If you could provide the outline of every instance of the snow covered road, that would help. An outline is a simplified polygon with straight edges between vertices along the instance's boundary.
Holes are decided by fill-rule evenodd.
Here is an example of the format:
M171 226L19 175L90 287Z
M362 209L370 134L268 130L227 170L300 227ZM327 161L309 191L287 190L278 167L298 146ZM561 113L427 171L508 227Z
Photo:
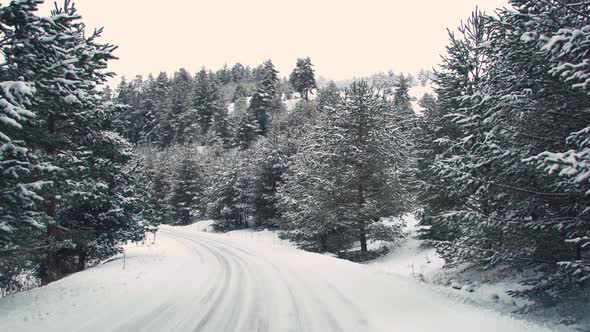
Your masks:
M0 331L212 331L216 332L297 331L388 331L550 331L545 328L466 304L454 302L410 279L378 272L369 267L262 241L193 231L179 228L165 227L159 231L157 245L146 247L132 245L128 247L125 270L122 259L118 259L35 290L0 299Z

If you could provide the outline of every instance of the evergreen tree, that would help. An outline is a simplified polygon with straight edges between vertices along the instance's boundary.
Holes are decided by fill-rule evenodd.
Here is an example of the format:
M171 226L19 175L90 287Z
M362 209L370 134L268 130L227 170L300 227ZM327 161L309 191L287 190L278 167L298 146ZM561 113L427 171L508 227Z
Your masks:
M153 143L161 147L171 146L174 139L174 134L172 130L172 122L173 120L170 115L171 109L171 91L170 80L165 72L161 72L156 78L153 86L150 90L150 97L153 103L153 118L152 122L146 126L151 129L146 133L145 141Z
M217 71L215 75L217 79L223 85L229 84L233 80L233 76L231 71L228 67L227 64L224 64L223 68Z
M367 239L385 231L393 242L399 233L381 226L378 222L382 217L398 216L409 211L412 205L404 172L411 160L408 151L409 143L403 138L392 113L383 99L365 82L356 82L346 91L344 99L337 107L321 115L313 130L303 139L298 152L294 157L293 166L282 189L283 216L287 222L285 236L306 246L323 250L338 250L344 248L355 240L360 241L362 254L367 252Z
M198 133L199 129L196 121L198 114L194 111L193 104L194 81L189 72L183 68L176 72L171 81L171 107L167 117L167 120L171 129L171 135L174 135L174 142L181 144L187 143L192 140Z
M254 168L252 178L252 203L253 217L256 224L261 225L277 225L279 220L278 195L278 187L283 183L282 179L288 168L288 163L295 150L294 146L281 134L277 134L273 133L269 138L258 143L252 157Z
M239 83L240 83L248 79L248 75L246 71L246 69L242 64L238 63L237 63L232 67L231 71L231 75L234 82Z
M250 216L252 215L252 203L250 186L251 166L249 162L248 152L242 152L230 151L217 158L209 171L210 177L208 181L210 184L206 190L207 216L216 221L215 227L216 229L225 231L233 229L246 227Z
M426 171L429 186L425 214L435 228L451 230L443 233L447 240L438 243L438 249L449 264L466 263L473 267L490 269L500 265L516 268L528 267L545 271L542 278L526 281L530 288L525 291L512 293L552 305L561 296L580 303L587 293L587 286L584 282L588 275L585 240L589 229L586 220L587 192L584 168L577 158L582 155L585 130L579 121L587 109L588 95L577 79L585 69L580 65L578 73L560 71L579 59L580 46L567 37L569 32L585 25L588 17L579 14L584 4L570 3L559 6L529 1L512 1L515 10L501 10L496 17L482 17L476 13L460 31L464 38L452 38L444 65L445 71L437 74L438 90L438 104L431 115L434 121L426 127L435 140L425 156L433 161Z
M419 118L419 130L417 135L418 177L421 181L420 198L423 209L421 224L429 227L429 237L434 240L450 240L457 232L454 223L438 222L434 220L446 210L452 210L457 206L464 203L468 195L463 191L442 189L453 187L453 180L439 176L438 172L433 166L435 162L443 152L451 147L453 141L461 136L459 127L447 116L460 108L460 97L471 93L480 81L485 63L485 59L481 53L480 46L488 41L488 34L485 28L482 14L476 11L458 30L460 34L448 31L450 42L446 49L448 54L443 57L442 70L435 73L436 93L438 98L436 104L424 110L423 117ZM473 59L467 62L463 59Z
M340 91L334 82L330 80L330 83L324 88L320 89L318 97L318 111L323 112L326 107L335 107L340 101Z
M111 104L104 104L102 95L97 87L113 74L104 71L116 47L98 42L102 29L87 36L79 16L71 1L65 1L63 7L56 6L50 17L41 19L34 14L39 1L18 1L0 9L4 33L11 43L2 49L6 66L1 76L7 78L15 74L23 78L5 87L4 93L10 103L21 108L28 105L30 113L14 107L11 114L30 118L29 125L18 132L13 131L3 134L13 142L22 142L31 151L36 151L36 171L54 170L35 179L36 185L25 193L36 201L24 200L24 195L10 197L10 202L29 211L23 222L32 222L32 212L40 216L32 226L44 232L43 236L31 238L21 248L43 247L43 252L35 251L36 267L43 282L49 282L116 252L121 242L142 236L144 231L143 222L135 217L138 208L132 177L123 169L131 157L129 144L112 131L114 109ZM3 180L19 171L26 172L27 160L33 156L25 150L17 149L22 165L2 174L2 184L13 185ZM21 192L31 185L26 183L34 174L27 172L29 176L22 177L16 188ZM43 183L54 183L51 191L40 192ZM3 165L6 153L13 154L10 149L3 150ZM2 190L3 195L11 191L10 187ZM26 42L15 42L20 38L26 38ZM10 227L2 227L5 232Z
M149 186L147 192L147 196L146 200L147 204L145 218L149 220L154 224L165 224L169 223L170 209L168 197L171 191L172 186L169 179L170 167L168 160L164 158L160 158L154 162L156 163L146 165L146 167L150 173L149 176Z
M251 147L254 142L260 133L260 127L257 120L254 115L249 111L243 113L238 115L237 122L236 130L235 143L239 148L241 150L245 150Z
M201 135L208 135L208 142L220 141L226 146L229 144L230 136L228 125L227 113L225 104L219 90L219 87L215 80L204 68L196 75L195 82L195 92L193 101L193 105L198 116L198 123L202 131Z
M300 93L303 99L308 100L308 95L310 92L313 93L313 89L317 88L313 68L313 66L309 57L304 58L299 58L297 61L296 66L291 74L290 73L289 81L291 85L296 92Z
M258 87L251 100L248 112L252 115L247 118L254 117L259 127L259 131L260 135L266 136L270 128L270 124L273 114L279 112L277 104L281 104L280 98L276 95L276 84L278 81L278 73L269 59L261 66L258 76L259 75ZM253 125L250 121L248 125Z
M175 174L169 202L171 213L170 219L173 224L190 224L192 212L198 209L201 205L202 195L204 188L204 182L201 169L190 147L183 149L181 159Z
M42 27L42 21L34 14L41 1L30 0L13 3L5 7L0 7L0 18L2 25L0 47L5 60L0 67L0 287L20 287L15 277L24 269L34 269L35 252L29 251L40 244L36 240L46 229L47 220L42 210L43 199L41 195L43 190L53 183L34 170L40 168L50 169L52 166L39 161L30 148L32 144L23 140L26 131L32 129L32 122L38 115L32 106L37 92L35 83L31 77L25 78L18 64L27 61L48 61L51 54L49 49L44 48L41 39L48 36Z
M414 113L411 102L411 98L409 94L409 90L411 87L411 83L410 78L402 74L397 77L397 81L395 89L393 103L394 109L398 112L403 116L413 117Z

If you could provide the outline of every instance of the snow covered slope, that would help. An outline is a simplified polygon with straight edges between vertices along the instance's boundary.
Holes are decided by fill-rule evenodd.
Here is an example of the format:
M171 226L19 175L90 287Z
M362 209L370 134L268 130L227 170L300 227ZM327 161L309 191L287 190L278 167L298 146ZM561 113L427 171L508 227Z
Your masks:
M420 106L419 102L422 97L427 93L433 95L434 95L434 87L433 83L429 82L423 86L421 85L417 85L410 88L409 93L410 97L412 97L412 107L414 111L418 114L422 114L424 109Z
M370 267L298 250L274 241L258 241L255 234L243 236L222 235L199 231L194 227L179 228L165 227L159 231L156 245L144 246L128 245L124 270L123 259L117 259L35 290L0 299L0 331L229 331L369 331L373 332L410 331L549 331L549 329L451 300L409 278L387 274Z
M516 299L509 295L508 291L521 290L525 288L521 283L525 277L508 272L499 269L486 271L468 270L461 266L450 269L443 269L445 261L437 255L435 248L429 247L423 247L423 241L416 238L420 227L414 215L410 214L403 218L406 225L404 231L407 235L406 239L398 245L391 247L391 251L386 255L367 263L370 267L383 272L414 279L423 282L422 287L427 287L442 294L447 297L452 297L458 301L470 303L502 313L510 313L522 308L529 303L524 299ZM534 317L538 320L542 319L548 322L559 322L561 318L546 314L541 317ZM504 275L494 277L495 273Z

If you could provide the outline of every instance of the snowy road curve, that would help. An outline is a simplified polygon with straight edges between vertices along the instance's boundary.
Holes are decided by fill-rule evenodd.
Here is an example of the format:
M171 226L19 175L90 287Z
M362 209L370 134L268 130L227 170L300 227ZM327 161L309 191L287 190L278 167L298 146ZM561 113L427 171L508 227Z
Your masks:
M0 299L0 331L210 331L214 332L237 331L243 332L306 331L384 331L550 331L547 329L466 304L454 302L412 280L377 272L368 267L279 245L264 243L251 239L196 232L168 227L159 231L157 245L149 247L128 246L125 270L120 259L69 277L42 288Z

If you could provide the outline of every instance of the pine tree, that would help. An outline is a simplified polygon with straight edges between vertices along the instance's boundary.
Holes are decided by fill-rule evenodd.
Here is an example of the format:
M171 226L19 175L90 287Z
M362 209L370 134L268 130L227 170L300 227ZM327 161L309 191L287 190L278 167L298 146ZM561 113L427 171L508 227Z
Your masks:
M31 77L25 78L23 68L18 65L26 60L33 61L41 61L51 54L49 49L44 48L41 39L47 36L38 17L34 13L41 1L30 0L11 3L8 7L0 7L0 20L2 24L0 47L5 61L0 67L0 287L19 287L16 277L23 269L34 270L35 253L32 249L39 246L38 239L46 229L47 220L42 210L43 199L41 195L44 189L50 188L52 182L47 180L45 172L37 172L36 169L51 169L52 165L41 162L31 149L32 143L24 140L25 132L32 129L32 122L39 116L32 107L36 97L37 89Z
M104 71L116 46L98 43L102 30L97 30L88 35L73 4L66 0L62 8L57 6L50 17L41 19L33 14L40 1L20 1L1 8L2 25L10 28L2 30L9 38L27 38L27 43L12 43L2 50L8 70L2 73L4 78L16 74L34 87L34 95L25 94L31 99L30 112L36 116L14 137L7 136L10 140L23 142L32 151L36 151L37 171L54 170L36 179L35 190L41 189L43 183L54 183L51 191L37 191L36 204L26 206L26 210L40 215L35 228L45 231L43 236L28 239L28 248L40 247L44 252L34 251L35 258L42 263L36 267L43 282L50 282L70 272L84 268L86 264L116 252L121 242L142 236L144 229L141 220L135 219L137 208L132 178L124 169L131 156L128 142L112 131L114 109L110 103L105 104L97 87L113 74ZM17 187L22 191L28 187L25 182ZM15 92L9 98L16 101L19 95ZM27 164L23 154L21 169ZM26 192L32 199L33 189ZM15 150L22 155L26 150ZM29 177L23 177L21 181L27 181ZM28 104L22 99L23 107Z
M203 71L197 74L196 84L195 106L199 115L199 121L203 129L207 128L207 141L210 145L218 143L227 148L232 146L232 138L226 104L220 90L218 81L209 73L207 76L203 76ZM207 120L209 125L204 125Z
M161 72L157 77L152 88L150 89L148 98L150 98L153 102L153 118L152 122L146 126L151 129L145 134L145 141L156 144L160 147L165 147L172 144L174 137L170 115L171 107L171 91L170 80L165 72Z
M588 290L584 282L588 275L585 242L589 228L585 218L587 202L583 167L571 167L579 154L573 148L586 131L579 122L588 106L588 96L576 80L580 75L559 71L575 61L576 44L567 39L569 28L583 26L587 19L575 8L584 4L567 4L560 6L529 1L513 1L516 10L503 10L493 17L483 17L476 13L460 31L462 38L452 38L441 74L437 72L438 102L432 113L425 114L433 121L424 125L434 144L425 150L423 168L429 183L425 214L435 228L451 230L443 232L445 240L438 243L438 249L449 264L468 264L473 267L490 269L500 265L513 267L541 269L545 272L541 278L525 282L532 288L512 295L525 296L544 304L551 304L561 297L581 302Z
M235 138L235 145L239 147L240 150L245 150L251 147L259 135L260 133L260 127L257 120L251 112L247 111L238 115L237 122Z
M147 168L150 173L149 176L149 186L147 192L147 207L145 212L145 216L152 224L166 224L170 223L169 216L171 215L170 211L169 200L168 198L170 194L172 185L169 177L170 173L170 168L169 161L164 158L160 158L154 162L158 164L148 164Z
M254 117L259 127L259 132L261 136L266 136L270 128L270 124L273 114L279 112L277 102L280 106L281 102L280 99L276 92L276 84L278 81L278 73L270 60L266 60L261 67L258 74L259 76L258 86L256 91L252 97L248 111L251 115L249 117ZM250 119L248 125L252 125Z
M233 112L238 113L245 113L248 107L247 98L247 92L243 86L239 84L236 88L232 97L232 101L234 104Z
M461 191L455 190L450 191L442 188L451 188L454 180L441 177L433 165L443 152L450 148L453 141L462 136L459 127L446 116L455 112L460 108L460 97L471 93L480 81L485 63L485 59L480 51L480 46L489 40L488 34L485 28L482 14L476 11L458 30L460 34L448 31L450 42L446 49L448 54L443 57L442 70L435 73L437 101L434 107L426 108L423 115L418 122L419 130L417 134L418 176L421 182L420 197L423 209L421 224L430 228L428 232L431 239L436 240L451 240L456 232L454 223L437 222L437 217L445 211L452 210L457 206L465 202L467 194ZM469 58L473 61L464 61Z
M322 114L313 129L303 139L281 192L286 231L285 236L300 243L304 246L324 250L339 250L349 245L355 240L360 241L362 254L367 252L367 240L384 231L392 237L388 239L394 241L399 233L383 227L377 222L383 217L398 216L409 211L412 205L405 175L402 170L407 168L411 160L408 151L409 144L401 134L393 115L383 98L364 82L357 82L347 89L342 103L332 110Z
M234 82L239 83L240 83L248 79L248 75L246 71L246 69L242 64L238 63L237 63L232 67L231 71L231 75Z
M322 113L326 107L335 107L339 103L340 99L340 91L334 82L330 80L330 83L324 88L320 89L318 97L318 110Z
M395 89L393 103L394 109L398 112L403 116L413 117L415 113L412 108L411 99L409 94L409 90L411 87L411 82L408 76L401 74L397 77L396 89Z
M308 96L311 91L312 94L314 89L317 89L314 72L312 67L313 66L309 57L297 59L296 66L291 74L290 73L289 81L294 90L300 94L304 100L308 100Z
M207 209L207 216L217 222L214 227L219 230L225 231L240 228L246 227L250 216L252 215L252 198L250 187L251 169L248 151L243 152L235 151L229 151L217 158L208 172L211 176L208 180L210 184L207 189L205 194Z
M233 147L232 137L233 138L230 126L230 121L225 107L219 107L213 115L211 128L210 129L208 142L211 144L218 144L227 149Z
M253 216L255 223L259 225L271 225L276 226L280 217L278 202L279 198L278 193L278 188L282 183L283 175L287 172L289 159L296 152L294 147L282 134L276 133L272 133L268 138L258 143L252 157L253 170L252 183L253 193L252 191Z
M181 151L183 153L174 177L172 191L169 199L169 203L171 210L171 214L170 219L173 224L189 224L194 210L195 212L201 205L202 196L204 188L204 182L201 169L194 153L189 146Z
M194 82L192 76L187 70L183 68L176 72L171 81L171 109L167 116L167 120L172 132L170 135L174 135L174 143L183 144L195 139L199 129L195 120L198 116L193 107L193 100Z
M233 76L231 71L228 67L227 64L224 64L223 68L217 71L215 75L217 79L222 85L226 85L233 81Z

